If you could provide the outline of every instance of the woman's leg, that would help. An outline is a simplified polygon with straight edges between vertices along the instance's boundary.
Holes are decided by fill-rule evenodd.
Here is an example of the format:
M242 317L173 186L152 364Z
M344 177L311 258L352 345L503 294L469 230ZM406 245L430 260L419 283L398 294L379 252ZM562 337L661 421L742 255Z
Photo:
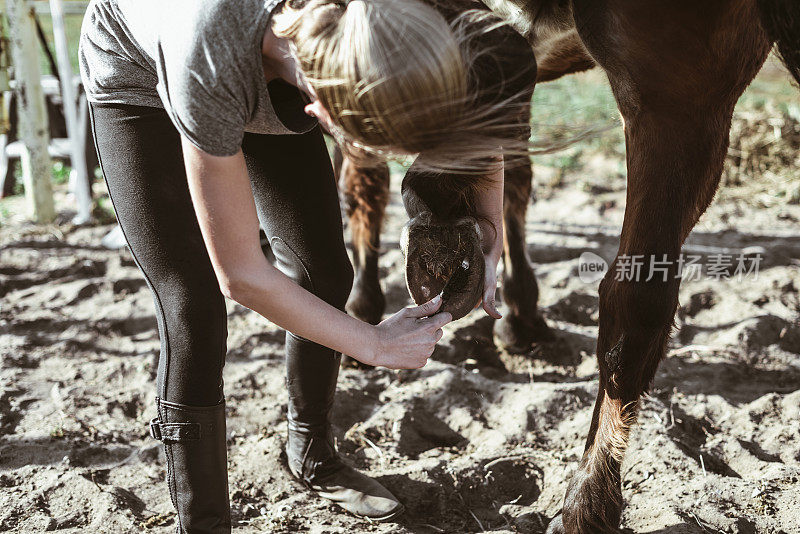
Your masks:
M338 193L329 155L319 127L306 134L281 136L245 135L243 147L260 221L268 237L279 268L301 285L335 307L343 310L352 286L353 272L344 244ZM329 417L333 402L341 355L332 350L287 332L286 342L289 436L287 444L287 454L292 472L314 490L355 514L386 520L402 511L402 505L380 484L343 464L336 453L330 429Z
M179 135L162 109L120 105L92 105L92 127L99 159L116 215L130 249L153 294L161 342L157 384L158 417L151 423L151 434L165 443L170 493L178 513L179 533L230 532L222 371L226 349L226 308L198 225L188 189Z

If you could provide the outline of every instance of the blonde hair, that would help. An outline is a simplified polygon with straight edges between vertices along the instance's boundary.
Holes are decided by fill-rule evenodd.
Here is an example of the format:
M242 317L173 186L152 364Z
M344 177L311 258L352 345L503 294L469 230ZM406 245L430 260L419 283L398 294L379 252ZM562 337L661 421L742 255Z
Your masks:
M486 102L470 84L470 70L478 56L491 51L471 49L467 42L477 33L490 31L504 23L484 10L467 10L448 22L438 10L417 0L289 0L284 8L273 16L273 30L276 36L289 39L301 70L324 108L330 113L335 129L332 133L348 155L362 161L371 157L423 153L416 163L434 171L465 172L484 172L498 161L499 148L529 154L528 138L520 139L520 131L528 126L530 118L513 112L513 107L528 110L530 93L526 93L527 103L516 94Z

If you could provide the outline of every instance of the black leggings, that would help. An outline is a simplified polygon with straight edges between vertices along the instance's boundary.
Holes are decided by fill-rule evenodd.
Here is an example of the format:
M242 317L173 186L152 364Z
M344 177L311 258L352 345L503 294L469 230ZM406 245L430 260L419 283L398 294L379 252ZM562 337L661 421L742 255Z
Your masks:
M153 294L161 342L157 384L160 399L193 406L215 406L222 398L222 371L226 350L226 307L201 234L188 189L179 134L163 109L125 105L91 105L93 134L101 166L116 215L130 249ZM304 135L245 135L243 148L260 223L269 239L278 267L307 289L334 306L343 309L352 284L352 268L344 246L338 194L331 163L319 126ZM296 338L287 347L296 347L309 341Z

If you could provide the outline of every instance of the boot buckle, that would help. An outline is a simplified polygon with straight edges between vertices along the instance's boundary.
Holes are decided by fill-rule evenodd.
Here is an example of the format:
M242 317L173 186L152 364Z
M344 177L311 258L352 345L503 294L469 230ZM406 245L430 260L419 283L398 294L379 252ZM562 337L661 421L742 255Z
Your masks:
M149 423L149 429L151 437L156 440L161 441L162 439L160 428L160 423L158 418L153 418Z
M153 418L149 424L151 438L164 442L169 441L175 442L196 441L201 439L201 424L196 422L182 423L163 423L157 418Z

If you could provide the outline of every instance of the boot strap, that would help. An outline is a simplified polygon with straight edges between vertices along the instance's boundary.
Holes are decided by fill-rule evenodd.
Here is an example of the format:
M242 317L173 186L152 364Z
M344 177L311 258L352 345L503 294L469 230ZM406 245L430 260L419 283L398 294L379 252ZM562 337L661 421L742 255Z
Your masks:
M163 441L181 442L190 441L196 441L201 439L201 424L196 422L182 423L162 423L159 418L155 418L150 421L150 436L156 440Z

